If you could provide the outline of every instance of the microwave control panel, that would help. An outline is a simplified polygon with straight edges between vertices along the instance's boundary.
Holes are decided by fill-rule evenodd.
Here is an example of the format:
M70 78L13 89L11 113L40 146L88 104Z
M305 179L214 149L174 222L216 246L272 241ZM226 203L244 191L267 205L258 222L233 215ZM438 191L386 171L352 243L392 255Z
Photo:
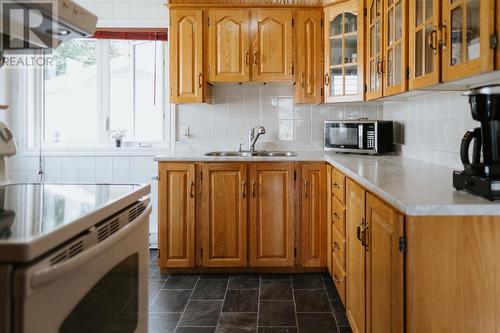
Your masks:
M364 149L375 149L376 140L375 139L375 125L373 124L369 124L365 126L364 136L365 140L364 145L365 145Z

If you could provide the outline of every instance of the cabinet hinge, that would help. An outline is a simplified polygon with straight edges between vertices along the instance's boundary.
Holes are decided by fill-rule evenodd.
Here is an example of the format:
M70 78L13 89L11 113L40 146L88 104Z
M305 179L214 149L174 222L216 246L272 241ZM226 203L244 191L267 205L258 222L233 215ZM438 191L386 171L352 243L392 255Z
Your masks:
M292 24L291 22L293 28L294 26L294 19L292 19Z
M410 78L410 70L409 66L406 70L406 79L409 80Z
M490 46L492 49L496 49L498 46L498 40L497 33L492 33L490 36Z
M297 256L297 248L294 248L294 258L298 257Z
M200 255L202 259L203 257L203 250L201 247L200 251Z
M321 19L320 22L320 26L323 27L324 23L323 24L323 19Z
M363 16L365 16L366 18L367 14L367 8L364 8L363 11Z
M202 183L203 179L203 173L204 172L200 171L200 180Z
M365 83L364 88L364 92L367 93L367 86Z
M294 171L294 181L298 180L297 179L297 173L295 169Z
M293 76L295 71L294 70L294 66L292 66L292 74Z
M162 258L161 257L161 251L162 250L158 249L158 259Z
M406 236L405 238L404 236L399 238L399 251L402 252L406 252L407 245L406 240Z

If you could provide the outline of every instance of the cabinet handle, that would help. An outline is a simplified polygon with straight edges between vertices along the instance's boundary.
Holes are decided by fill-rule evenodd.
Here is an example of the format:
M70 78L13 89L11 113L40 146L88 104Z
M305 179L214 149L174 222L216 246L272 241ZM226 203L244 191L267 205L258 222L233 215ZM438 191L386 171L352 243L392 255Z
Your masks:
M437 52L437 27L435 26L434 30L429 34L427 42L429 46L433 51L433 52L436 56Z
M335 219L340 220L340 216L336 213L338 212L334 212L333 216L334 218Z
M361 228L364 223L364 222L363 218L361 222L358 226L357 224L356 231L356 235L359 241L360 241L364 246L363 241L361 237Z
M252 181L251 190L253 199L254 197L255 199L255 181Z
M441 28L441 42L440 40L441 46L443 51L446 50L447 34L447 23L445 19Z
M305 181L304 182L304 197L307 198L308 196L308 188L309 184L307 180Z
M334 246L333 244L334 249L340 250L340 248L337 242L334 242Z
M244 198L246 197L246 182L244 181L242 181L241 186L241 197Z
M330 82L329 74L327 72L324 77L325 85L325 86L329 86Z
M334 274L333 277L334 282L339 283L340 283L340 280L336 274Z
M333 185L333 187L337 188L338 189L341 187L335 182Z
M367 234L369 226L364 219L362 221L363 225L361 228L362 241L363 247L364 245L366 251L368 251L368 239Z
M249 65L249 60L250 62L249 57L249 51L246 51L245 54L245 64L248 65Z
M376 65L377 72L377 76L380 76L382 74L381 71L381 65L380 67L381 62L382 62L380 58L377 58Z
M191 181L190 184L190 188L189 190L191 199L192 198L194 198L194 181Z
M257 65L258 65L258 54L257 50L254 54L254 64Z
M301 85L303 89L305 86L305 82L304 73L302 73L301 76Z
M198 88L202 88L202 74L200 71L197 76L198 78Z

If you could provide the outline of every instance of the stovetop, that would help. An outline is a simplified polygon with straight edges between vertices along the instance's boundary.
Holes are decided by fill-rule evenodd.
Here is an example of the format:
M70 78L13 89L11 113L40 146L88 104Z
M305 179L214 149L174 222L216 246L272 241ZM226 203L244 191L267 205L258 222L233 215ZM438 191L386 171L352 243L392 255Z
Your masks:
M43 252L66 241L100 221L116 213L149 193L149 185L112 185L30 184L9 184L0 187L0 262L21 259L11 259L19 256L32 259ZM17 256L13 253L17 251Z

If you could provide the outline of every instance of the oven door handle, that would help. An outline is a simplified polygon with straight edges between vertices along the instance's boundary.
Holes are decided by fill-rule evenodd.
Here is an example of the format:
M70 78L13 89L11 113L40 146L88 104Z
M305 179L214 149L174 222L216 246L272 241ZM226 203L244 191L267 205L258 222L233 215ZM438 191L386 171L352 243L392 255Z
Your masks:
M37 289L55 281L88 262L119 242L137 229L143 219L147 217L152 211L151 202L146 209L142 213L120 230L106 239L106 240L93 246L70 259L60 264L45 268L33 274L30 283L32 288Z

